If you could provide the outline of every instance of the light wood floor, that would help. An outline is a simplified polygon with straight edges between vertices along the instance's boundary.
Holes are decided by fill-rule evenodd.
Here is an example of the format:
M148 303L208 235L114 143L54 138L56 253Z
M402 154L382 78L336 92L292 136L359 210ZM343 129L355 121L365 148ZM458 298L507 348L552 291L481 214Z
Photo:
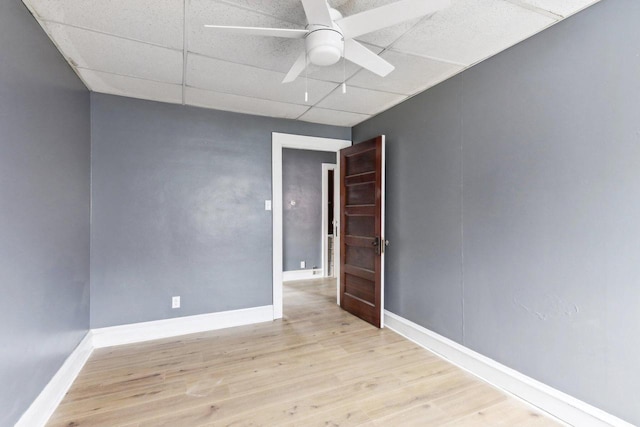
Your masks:
M285 286L285 320L143 343L96 350L49 422L48 426L137 426L323 426L548 426L556 424L545 416L388 330L379 330L342 311L335 303L335 281L301 281Z

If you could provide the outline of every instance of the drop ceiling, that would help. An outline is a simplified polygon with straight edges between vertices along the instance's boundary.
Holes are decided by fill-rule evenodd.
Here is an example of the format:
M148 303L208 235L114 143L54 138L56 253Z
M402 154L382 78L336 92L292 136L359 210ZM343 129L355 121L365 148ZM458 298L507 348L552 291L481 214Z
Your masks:
M353 126L568 17L599 0L452 0L452 6L435 14L367 34L357 39L397 67L384 79L351 63L309 68L307 81L309 98L305 103L305 77L284 85L280 82L303 48L303 41L299 40L227 34L204 28L205 24L293 28L304 28L306 22L301 0L22 0L90 90L97 92L200 107L343 126ZM329 4L346 16L390 3L396 0L329 0ZM347 80L347 93L343 94L340 86L345 75Z

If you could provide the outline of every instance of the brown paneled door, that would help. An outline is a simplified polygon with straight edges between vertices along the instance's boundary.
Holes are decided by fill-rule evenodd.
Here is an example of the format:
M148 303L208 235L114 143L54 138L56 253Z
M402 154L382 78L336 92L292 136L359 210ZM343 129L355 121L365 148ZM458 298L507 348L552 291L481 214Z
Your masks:
M378 327L383 327L384 267L384 254L386 243L384 236L384 153L385 144L384 136L379 136L373 139L352 146L340 151L341 204L340 209L340 242L341 246L340 275L340 304L343 309Z

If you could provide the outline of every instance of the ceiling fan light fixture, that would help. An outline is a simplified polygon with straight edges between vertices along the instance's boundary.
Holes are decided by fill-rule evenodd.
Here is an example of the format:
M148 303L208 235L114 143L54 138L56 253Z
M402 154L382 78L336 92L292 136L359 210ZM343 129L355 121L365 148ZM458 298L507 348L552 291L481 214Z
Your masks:
M334 29L325 28L315 30L309 33L305 40L307 54L311 63L320 66L326 66L335 64L341 59L343 52L344 44L342 34L338 31Z
M326 0L301 0L308 24L304 29L254 27L208 25L204 27L235 33L257 36L267 36L305 40L305 51L300 54L281 82L288 83L293 81L312 64L319 66L328 66L336 64L343 57L356 65L368 70L379 76L384 77L394 70L394 66L356 40L360 36L410 20L432 14L450 5L452 0L397 0L385 5L354 14L344 18L339 11L330 7ZM343 81L347 79L343 64ZM343 93L347 86L343 85Z

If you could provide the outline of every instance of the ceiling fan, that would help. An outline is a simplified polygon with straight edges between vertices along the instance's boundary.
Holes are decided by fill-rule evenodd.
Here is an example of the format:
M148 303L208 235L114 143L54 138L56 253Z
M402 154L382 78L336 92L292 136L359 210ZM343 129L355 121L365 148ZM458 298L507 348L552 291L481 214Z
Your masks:
M450 5L450 0L403 0L346 17L337 10L330 7L326 0L301 0L308 22L306 29L293 29L207 25L205 27L248 35L280 37L305 40L305 50L297 59L285 77L283 83L292 82L303 72L309 63L320 66L327 66L335 64L343 57L354 63L383 77L394 71L394 66L355 40L359 36L412 19L431 14Z

